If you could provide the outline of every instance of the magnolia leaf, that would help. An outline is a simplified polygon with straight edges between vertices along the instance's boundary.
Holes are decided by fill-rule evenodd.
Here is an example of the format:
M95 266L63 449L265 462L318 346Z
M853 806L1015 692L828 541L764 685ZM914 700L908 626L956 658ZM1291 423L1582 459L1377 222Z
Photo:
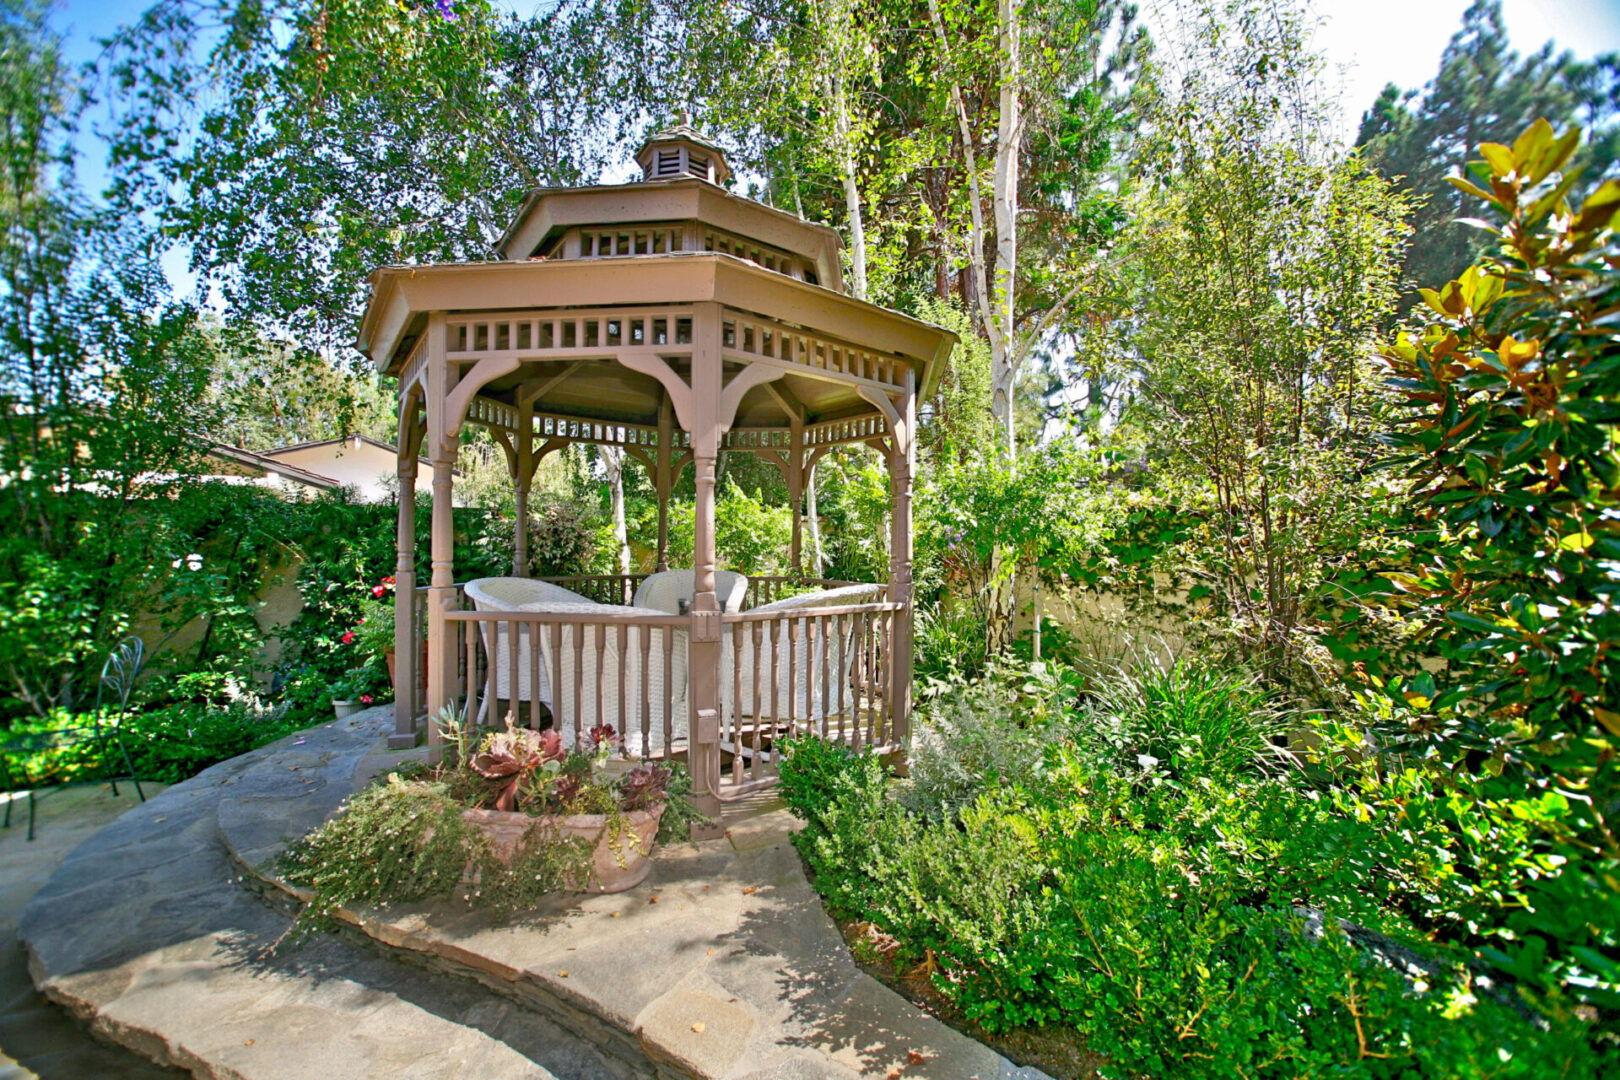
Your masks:
M1495 176L1500 178L1514 172L1516 167L1514 151L1510 147L1496 143L1484 143L1479 146L1479 151Z

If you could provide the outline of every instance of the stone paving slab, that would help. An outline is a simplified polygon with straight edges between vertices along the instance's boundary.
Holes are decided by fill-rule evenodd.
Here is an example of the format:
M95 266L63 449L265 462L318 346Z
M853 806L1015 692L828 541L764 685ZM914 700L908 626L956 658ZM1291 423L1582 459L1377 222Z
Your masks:
M290 921L242 888L220 838L221 806L247 798L285 821L300 798L330 787L352 791L354 767L389 728L381 710L309 732L215 767L132 810L72 852L21 914L20 929L36 986L106 1038L199 1077L239 1080L342 1080L376 1077L559 1080L631 1076L620 1064L510 1001L495 999L470 982L419 971L329 937L272 955L266 949L286 932Z
M859 969L786 840L794 820L778 804L764 801L728 826L728 838L656 852L648 880L634 890L609 896L554 897L513 923L461 905L405 906L340 914L366 935L430 968L463 973L598 1042L613 1055L642 1052L662 1074L714 1080L787 1080L868 1076L948 1080L1041 1080L1045 1073L1020 1066L924 1013ZM262 758L220 805L218 829L238 866L270 887L287 888L267 869L282 844L324 820L358 785L411 753L344 751L362 764L348 766L322 746L282 744Z

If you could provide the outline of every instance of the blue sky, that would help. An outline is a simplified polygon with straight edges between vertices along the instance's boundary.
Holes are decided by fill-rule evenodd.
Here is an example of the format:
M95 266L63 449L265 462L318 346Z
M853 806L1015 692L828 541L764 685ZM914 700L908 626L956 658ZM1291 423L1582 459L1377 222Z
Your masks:
M1324 18L1315 42L1342 79L1342 120L1346 141L1352 140L1361 113L1388 81L1409 89L1422 86L1433 75L1446 42L1455 31L1470 0L1316 0L1316 12ZM1503 0L1503 13L1510 37L1520 54L1531 52L1549 39L1583 57L1620 49L1620 0ZM93 60L99 51L95 41L137 16L149 5L141 0L60 0L53 20L66 34L66 54L73 63ZM102 150L92 131L99 116L92 114L80 135L80 177L88 191L97 192L105 180ZM165 264L173 282L185 285L184 255L176 252ZM1142 0L1151 27L1154 7L1173 8L1173 0ZM532 11L536 0L496 0L515 11Z

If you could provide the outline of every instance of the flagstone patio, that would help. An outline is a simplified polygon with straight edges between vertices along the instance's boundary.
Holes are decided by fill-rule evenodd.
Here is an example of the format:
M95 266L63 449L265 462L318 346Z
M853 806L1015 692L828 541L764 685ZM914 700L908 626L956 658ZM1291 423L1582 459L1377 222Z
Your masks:
M130 812L70 855L22 914L21 929L36 984L112 1040L202 1077L289 1078L408 1077L682 1077L742 1080L867 1076L994 1080L1040 1078L921 1012L860 970L810 887L787 837L793 820L766 796L730 825L726 838L658 852L649 881L629 893L558 898L515 922L455 904L347 913L348 934L323 936L272 956L265 950L288 929L289 890L267 869L283 845L329 815L348 794L414 752L386 750L390 716L379 709L296 736L211 769Z

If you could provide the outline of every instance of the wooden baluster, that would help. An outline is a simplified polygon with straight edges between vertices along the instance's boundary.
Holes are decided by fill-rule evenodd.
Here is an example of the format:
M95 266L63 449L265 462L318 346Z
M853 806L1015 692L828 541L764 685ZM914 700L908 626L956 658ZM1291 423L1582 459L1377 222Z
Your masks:
M520 721L520 710L521 688L519 681L519 639L521 624L515 620L508 621L508 655L509 665L506 671L506 679L508 694L508 711L512 715L514 724ZM504 717L496 718L499 725L504 725Z
M826 616L816 616L814 624L815 639L811 644L811 654L813 661L819 669L820 685L819 712L819 735L823 740L828 737L829 723L828 710L829 706L828 647ZM813 687L817 672L813 671L811 677Z
M780 718L780 653L781 619L773 618L768 624L768 636L770 641L771 669L769 712L771 723L770 743L773 760L779 751L779 741L778 733ZM756 767L759 756L756 752ZM760 776L756 770L756 780Z
M590 624L591 634L596 656L595 675L595 709L592 726L600 726L606 722L605 703L606 690L605 686L606 678L605 653L607 640L607 626L603 624Z
M880 726L881 703L878 696L878 689L880 685L879 659L879 644L881 632L882 613L875 613L868 617L867 642L868 666L867 745L879 745L877 737Z
M672 760L673 750L673 669L672 658L675 647L673 630L669 627L664 627L662 636L664 645L662 662L664 671L662 702L665 762Z
M539 711L540 707L542 666L539 634L541 627L537 622L526 625L526 635L529 648L530 670L529 703L529 721L527 726L533 730L538 730L540 725Z
M572 715L574 734L573 746L577 749L582 748L585 681L584 683L584 661L586 646L586 624L572 623L568 626L574 641L574 650L575 656L572 703Z
M618 670L618 693L616 730L621 740L627 740L627 729L630 713L627 686L628 668L630 659L627 642L627 626L621 622L617 626Z
M550 684L551 698L550 707L552 715L551 728L560 735L563 733L565 693L562 666L562 634L563 628L561 622L553 622L550 626L551 650L551 677Z
M733 756L732 769L734 783L741 783L744 761L741 753L744 704L742 690L743 684L742 673L745 660L743 647L745 630L745 624L735 623L732 628L733 686L730 733ZM726 722L722 716L722 726Z
M860 681L865 675L862 669L862 650L866 643L862 639L862 618L858 612L849 618L849 647L854 651L849 662L849 683L851 687L849 703L849 733L855 750L860 751Z
M641 705L639 717L639 724L641 735L641 746L640 759L645 763L650 756L651 706L651 695L650 648L655 628L648 626L642 626L637 633L640 647L640 662L639 666L641 693Z
M798 648L800 629L800 619L790 619L787 625L788 649L788 680L789 690L788 713L788 725L787 730L790 737L798 735L797 720L797 707L799 703L798 690L798 678L802 674L798 660Z

